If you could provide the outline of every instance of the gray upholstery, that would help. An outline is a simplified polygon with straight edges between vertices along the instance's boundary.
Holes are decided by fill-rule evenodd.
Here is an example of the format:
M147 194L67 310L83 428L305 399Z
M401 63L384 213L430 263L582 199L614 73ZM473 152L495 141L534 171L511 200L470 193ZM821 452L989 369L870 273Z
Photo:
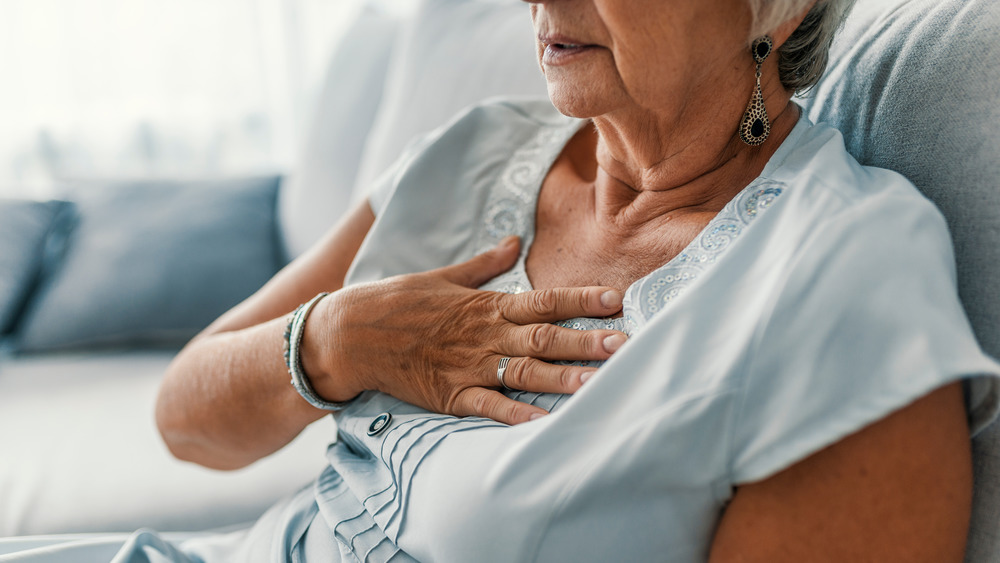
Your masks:
M52 201L46 202L19 200L0 200L0 335L4 335L12 329L43 267L43 258L45 246L57 216L66 206L65 202Z
M996 0L860 0L834 46L829 71L812 96L803 101L812 120L830 122L843 131L849 151L864 164L897 170L912 180L945 214L955 244L960 295L983 349L995 357L1000 357L1000 136L1000 4ZM978 563L1000 561L1000 425L994 424L974 439L975 483L974 510L966 561Z
M69 231L65 257L45 276L23 315L14 343L19 353L102 347L154 346L179 347L217 317L259 288L279 269L281 256L275 223L276 177L215 180L116 182L76 186L72 195L78 215L76 227Z

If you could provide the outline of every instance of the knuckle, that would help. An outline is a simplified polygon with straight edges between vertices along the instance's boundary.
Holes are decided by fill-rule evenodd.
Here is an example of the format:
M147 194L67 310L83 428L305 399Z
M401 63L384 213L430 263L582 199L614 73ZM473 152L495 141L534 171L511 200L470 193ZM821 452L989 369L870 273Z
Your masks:
M565 368L561 370L559 376L558 381L560 385L563 389L569 389L574 386L575 376L575 370L569 368Z
M519 415L520 407L519 403L515 401L509 401L509 403L505 405L502 410L506 418L505 421L513 422L519 419Z
M601 356L605 355L604 340L614 333L608 332L601 332L595 331L595 333L592 337L588 339L588 352L596 356Z
M494 323L505 321L509 315L509 308L508 295L502 293L490 291L476 291L472 297L476 312Z
M533 313L543 317L549 317L556 314L558 302L556 294L552 291L546 290L536 291L531 293L529 299L529 305Z
M510 319L514 317L516 303L512 300L510 295L497 292L482 292L481 299L481 310L494 324L498 323L505 324L511 322Z
M505 381L509 387L520 389L524 389L531 374L531 362L526 358L516 358L511 361L508 372L505 373Z
M450 396L446 403L444 413L451 414L458 416L465 416L474 413L476 397L470 388L465 388Z
M488 412L491 404L491 396L487 393L477 393L472 401L472 412L478 415L483 415Z
M537 356L543 354L549 347L554 337L554 326L549 324L537 324L531 326L529 329L527 347L532 356Z

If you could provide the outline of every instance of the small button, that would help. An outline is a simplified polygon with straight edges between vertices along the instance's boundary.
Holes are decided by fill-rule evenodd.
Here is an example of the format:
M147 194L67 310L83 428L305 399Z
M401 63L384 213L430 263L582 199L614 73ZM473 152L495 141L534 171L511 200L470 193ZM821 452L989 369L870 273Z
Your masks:
M373 420L368 429L367 434L370 436L376 436L387 428L388 428L392 420L392 414L386 412L379 415Z

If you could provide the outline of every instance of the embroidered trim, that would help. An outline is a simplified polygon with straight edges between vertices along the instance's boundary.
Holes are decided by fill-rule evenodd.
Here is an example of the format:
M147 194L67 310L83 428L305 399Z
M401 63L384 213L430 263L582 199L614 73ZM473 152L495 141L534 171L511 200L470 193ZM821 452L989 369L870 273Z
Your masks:
M561 326L583 330L610 328L632 334L700 278L735 242L750 223L772 204L783 192L782 184L766 179L758 179L746 187L723 208L679 255L630 286L625 295L622 318L610 319L577 318L555 324ZM534 214L542 182L549 167L569 139L579 129L579 122L573 121L566 126L542 126L531 140L513 154L488 195L482 228L479 234L478 252L485 252L505 237L514 234L522 236L521 254L514 267L481 287L485 289L507 293L521 293L532 289L525 270L524 262L534 236Z
M668 263L633 284L626 293L624 307L630 330L635 330L679 296L691 285L734 244L748 225L775 201L783 192L781 184L768 180L760 180L751 183L722 209L684 250Z
M534 212L537 206L537 199L546 173L569 139L580 127L579 120L573 120L564 125L542 125L534 136L524 145L514 152L489 193L485 210L483 227L480 231L476 253L482 253L494 247L503 238L510 235L518 235L522 237L521 253L514 267L484 285L482 289L514 294L531 290L524 266L524 261L534 236Z

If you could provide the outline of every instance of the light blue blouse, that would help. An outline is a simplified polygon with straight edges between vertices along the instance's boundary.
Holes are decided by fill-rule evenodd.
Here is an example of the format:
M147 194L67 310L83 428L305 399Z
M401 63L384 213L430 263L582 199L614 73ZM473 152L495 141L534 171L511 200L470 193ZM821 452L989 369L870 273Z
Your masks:
M681 254L627 289L622 320L573 319L566 324L580 328L616 327L630 334L630 340L577 395L513 394L555 413L536 422L510 428L482 419L457 419L427 413L378 394L369 395L339 418L342 430L362 442L330 447L331 473L343 474L364 459L372 482L349 484L388 540L417 559L433 561L704 560L719 516L735 485L764 479L948 382L981 374L968 385L970 420L976 432L995 416L998 365L979 350L956 295L953 257L946 225L936 208L899 174L860 166L846 152L838 131L802 119L757 178L727 205ZM510 233L524 237L523 254L514 269L484 287L511 293L531 289L523 264L533 238L536 199L547 169L582 122L559 115L546 102L501 102L477 108L421 144L370 196L379 218L348 276L351 283L452 264L485 250ZM359 430L383 410L394 414L392 429L371 439Z
M252 530L169 545L148 532L122 551L154 548L175 560L230 560L235 552L244 560L275 561L341 557L343 561L705 561L718 518L737 485L764 479L951 381L965 379L971 428L977 432L997 415L999 365L980 351L957 298L951 242L942 216L907 180L892 172L859 166L845 151L839 132L801 119L758 177L727 205L680 254L627 289L622 319L571 319L561 324L580 329L619 328L631 339L574 396L513 392L509 395L553 411L550 416L512 428L483 418L459 418L431 413L379 393L369 392L337 416L338 438L328 449L329 466L312 486L271 510ZM478 106L414 145L369 195L378 216L347 277L352 284L454 264L487 249L509 234L521 235L524 245L518 265L483 288L513 293L530 289L523 262L533 239L536 200L545 174L565 144L584 122L558 115L547 101L505 101ZM378 432L368 433L381 413L391 413L391 423Z

